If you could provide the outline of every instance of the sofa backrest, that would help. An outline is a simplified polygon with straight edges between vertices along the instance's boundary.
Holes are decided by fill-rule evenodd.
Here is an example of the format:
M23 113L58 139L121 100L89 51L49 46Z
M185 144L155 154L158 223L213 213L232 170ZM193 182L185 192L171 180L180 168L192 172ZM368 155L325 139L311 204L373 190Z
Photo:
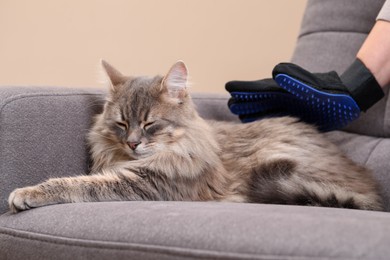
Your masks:
M385 0L308 0L297 45L292 58L293 62L313 72L326 72L332 70L342 73L354 60L359 49L370 31ZM390 106L388 99L388 88L385 89L386 96L354 122L347 126L344 130L350 132L373 136L386 137L390 137L390 116L387 115L388 106Z

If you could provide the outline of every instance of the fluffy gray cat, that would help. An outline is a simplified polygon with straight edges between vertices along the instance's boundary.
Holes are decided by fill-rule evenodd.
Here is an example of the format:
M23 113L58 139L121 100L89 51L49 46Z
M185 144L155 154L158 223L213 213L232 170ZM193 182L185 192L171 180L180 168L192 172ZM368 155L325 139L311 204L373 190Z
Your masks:
M329 142L311 126L290 117L271 118L247 124L224 122L207 122L199 116L187 91L187 69L183 62L175 63L165 77L126 77L103 60L102 65L109 79L110 91L102 113L97 116L88 137L93 161L92 172L88 175L74 177L50 179L40 184L15 190L9 196L9 207L15 212L53 204L101 201L142 200L214 201L249 202L350 208L372 210L383 210L382 202L377 184L368 170L356 164L341 153L337 147Z

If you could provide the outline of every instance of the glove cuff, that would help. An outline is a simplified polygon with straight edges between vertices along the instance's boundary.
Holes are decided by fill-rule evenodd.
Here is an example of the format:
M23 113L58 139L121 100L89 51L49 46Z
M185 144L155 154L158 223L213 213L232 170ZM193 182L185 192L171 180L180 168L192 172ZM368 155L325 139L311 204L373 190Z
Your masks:
M346 87L350 93L352 97L356 102L361 110L365 111L372 106L384 96L384 93L382 89L371 72L368 69L359 59L356 59L351 65L341 76L341 80Z

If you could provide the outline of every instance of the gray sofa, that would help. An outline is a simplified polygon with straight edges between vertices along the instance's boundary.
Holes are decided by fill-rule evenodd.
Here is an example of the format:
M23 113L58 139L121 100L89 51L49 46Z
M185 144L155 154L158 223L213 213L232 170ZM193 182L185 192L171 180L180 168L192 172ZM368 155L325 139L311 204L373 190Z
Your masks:
M103 92L99 90L11 86L0 89L0 214L0 259L226 259L390 259L390 214L386 212L375 212L341 209L275 205L222 203L208 202L121 202L66 204L43 207L15 214L8 213L6 200L10 192L15 188L38 183L50 177L72 176L88 172L89 160L85 139L93 115L101 110ZM382 4L383 0L309 0L296 50L291 60L312 71L327 71L333 69L342 72L354 58L357 51L373 24ZM328 138L337 144L354 160L372 169L381 186L386 202L386 210L390 211L390 122L388 93L386 97L358 120L342 131L326 133ZM227 96L194 94L194 100L202 117L223 120L236 120L227 109Z

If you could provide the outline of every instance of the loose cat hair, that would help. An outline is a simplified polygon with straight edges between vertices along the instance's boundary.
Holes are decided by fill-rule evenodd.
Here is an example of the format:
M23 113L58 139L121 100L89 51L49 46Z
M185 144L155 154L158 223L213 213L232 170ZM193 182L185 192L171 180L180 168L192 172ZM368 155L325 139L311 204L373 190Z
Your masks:
M369 170L355 163L344 155L336 146L325 139L313 126L303 123L292 117L269 118L246 124L228 122L206 121L199 116L187 90L188 71L184 63L180 61L174 64L165 77L126 77L106 62L102 60L102 65L109 81L110 90L102 113L96 116L94 124L88 136L93 163L91 173L83 176L51 179L35 186L18 189L12 192L9 198L9 206L14 212L57 203L132 200L197 201L219 201L317 206L373 210L384 210L378 187Z

